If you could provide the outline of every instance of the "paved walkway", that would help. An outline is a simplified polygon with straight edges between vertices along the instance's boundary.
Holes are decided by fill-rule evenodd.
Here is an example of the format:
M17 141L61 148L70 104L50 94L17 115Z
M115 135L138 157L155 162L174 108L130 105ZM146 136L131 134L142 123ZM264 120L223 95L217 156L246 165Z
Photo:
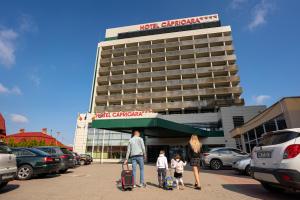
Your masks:
M157 187L156 174L155 167L150 165L146 165L146 174L147 188L138 188L132 191L121 192L117 181L120 177L120 165L114 164L94 164L89 166L83 166L75 169L66 174L39 179L35 179L27 181L13 181L5 188L0 191L0 199L3 200L91 200L142 200L154 200L166 199L173 200L199 200L204 199L210 200L219 199L223 200L262 199L278 200L289 199L300 199L300 196L283 194L273 194L266 191L261 187L259 183L249 177L238 175L231 170L214 171L206 170L202 170L201 175L202 187L202 191L197 191L192 188L193 180L192 172L188 169L184 172L184 181L186 184L185 190L165 191Z

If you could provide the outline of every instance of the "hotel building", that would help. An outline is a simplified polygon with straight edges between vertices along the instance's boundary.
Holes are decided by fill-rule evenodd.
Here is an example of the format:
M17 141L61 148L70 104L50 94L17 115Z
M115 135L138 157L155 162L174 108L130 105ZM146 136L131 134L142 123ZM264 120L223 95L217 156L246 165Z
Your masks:
M235 140L230 137L229 130L233 129L237 123L241 123L257 114L265 108L264 106L244 106L244 101L241 97L242 92L230 26L222 26L217 14L201 16L106 29L105 40L98 43L89 113L78 116L74 147L75 151L92 153L96 159L122 159L130 136L128 132L134 128L141 128L149 152L155 153L162 148L166 149L171 155L173 151L184 148L190 135L196 133L201 136L206 147L221 146L235 146Z

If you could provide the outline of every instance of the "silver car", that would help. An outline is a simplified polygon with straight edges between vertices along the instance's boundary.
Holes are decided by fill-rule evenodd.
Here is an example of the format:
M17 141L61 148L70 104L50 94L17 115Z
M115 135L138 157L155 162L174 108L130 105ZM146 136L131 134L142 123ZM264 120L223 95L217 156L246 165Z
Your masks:
M244 158L249 157L249 154L246 153L241 151L242 150L231 148L223 147L221 148L214 148L209 151L210 152L204 153L203 152L202 158L202 162L205 166L209 166L210 168L214 170L218 170L222 168L224 166L228 166L232 167L233 163Z
M251 161L251 157L246 157L248 158L244 158L233 163L233 164L232 168L237 171L241 173L245 174L249 176L251 175L250 166Z
M0 141L0 188L1 188L7 185L8 182L15 179L17 170L16 162L16 158L15 156L6 144Z

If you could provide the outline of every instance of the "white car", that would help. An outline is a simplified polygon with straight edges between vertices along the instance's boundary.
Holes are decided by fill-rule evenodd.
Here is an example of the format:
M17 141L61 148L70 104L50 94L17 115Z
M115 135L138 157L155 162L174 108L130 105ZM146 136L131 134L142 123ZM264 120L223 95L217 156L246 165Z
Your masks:
M4 143L0 141L0 188L1 188L7 185L8 182L15 179L17 170L16 159L15 155L14 155L8 146Z
M263 135L259 146L253 148L252 154L251 167L251 174L253 178L261 182L262 186L266 189L272 191L277 191L281 189L288 190L296 191L300 190L300 127L295 129L288 129L267 133Z
M233 163L232 168L237 171L239 172L247 175L250 176L250 167L251 157L248 157L244 158Z

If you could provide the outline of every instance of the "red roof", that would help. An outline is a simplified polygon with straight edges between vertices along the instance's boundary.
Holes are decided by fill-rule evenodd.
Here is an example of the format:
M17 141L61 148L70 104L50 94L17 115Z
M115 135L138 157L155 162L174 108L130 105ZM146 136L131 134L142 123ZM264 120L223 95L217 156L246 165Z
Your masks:
M5 120L1 113L0 114L0 138L6 135L6 133Z
M23 133L19 133L8 135L7 134L6 139L14 139L14 142L18 142L16 143L26 140L33 140L42 141L44 140L47 145L51 145L64 146L66 145L63 144L55 138L50 135L40 132L21 132Z

